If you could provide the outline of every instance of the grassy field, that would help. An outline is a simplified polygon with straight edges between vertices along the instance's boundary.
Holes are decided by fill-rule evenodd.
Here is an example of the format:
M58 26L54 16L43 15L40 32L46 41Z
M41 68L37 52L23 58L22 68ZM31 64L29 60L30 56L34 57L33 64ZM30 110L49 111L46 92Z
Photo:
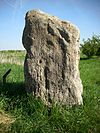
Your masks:
M24 54L25 56L25 51L21 52L20 50L16 55L16 51L5 51L7 52L1 51L3 52L0 52L0 102L0 133L100 133L100 58L95 57L95 58L90 59L82 58L80 62L80 73L84 88L83 98L84 102L83 106L71 107L73 108L64 107L56 105L56 106L52 105L51 112L52 113L48 114L48 108L38 99L36 100L35 98L30 95L26 94L24 85L23 66ZM7 84L4 86L2 86L2 78L3 74L10 68L12 70L7 79ZM17 59L14 63L10 61L8 61L8 56L10 60ZM6 60L3 63L2 60ZM20 59L20 63L18 63L19 61Z
M24 49L23 51L19 50L15 51L17 50L13 51L15 50L10 50L8 51L0 51L0 63L8 63L12 64L23 65L24 61L25 53Z

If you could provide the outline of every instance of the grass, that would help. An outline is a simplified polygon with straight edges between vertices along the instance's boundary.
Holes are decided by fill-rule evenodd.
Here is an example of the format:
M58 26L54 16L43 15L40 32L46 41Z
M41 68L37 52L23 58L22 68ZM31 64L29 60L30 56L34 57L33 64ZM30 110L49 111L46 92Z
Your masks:
M84 88L83 98L84 102L83 106L75 106L71 108L59 106L57 105L53 105L50 111L50 113L48 113L48 108L44 105L40 99L35 99L33 96L26 94L24 84L23 70L23 66L16 64L1 63L0 66L0 117L4 118L2 122L0 124L0 133L53 133L99 133L100 131L100 58L87 59L85 58L80 60L80 73ZM7 84L4 86L2 86L2 76L10 67L12 70L7 79ZM24 60L24 55L22 56L23 60L22 61ZM16 54L18 55L22 54L20 53L21 54ZM16 58L20 58L20 55L19 57Z
M17 50L10 50L6 51L0 51L0 62L3 63L8 63L12 64L23 65L24 61L25 53L24 49L23 51L19 50L15 51Z

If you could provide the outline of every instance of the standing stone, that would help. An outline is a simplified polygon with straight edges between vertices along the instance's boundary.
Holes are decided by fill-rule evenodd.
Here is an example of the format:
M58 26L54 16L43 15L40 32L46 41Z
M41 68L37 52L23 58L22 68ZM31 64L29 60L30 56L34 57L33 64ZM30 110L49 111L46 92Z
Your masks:
M83 90L82 84L80 78L78 66L80 57L79 52L79 31L74 25L69 22L60 20L60 19L54 16L51 16L41 11L32 10L32 11L27 12L26 17L26 22L23 34L23 39L22 37L23 44L27 52L24 67L25 83L26 87L26 91L33 94L34 96L39 97L43 100L46 105L50 105L53 102L60 104L58 103L65 105L69 105L82 104L82 88Z

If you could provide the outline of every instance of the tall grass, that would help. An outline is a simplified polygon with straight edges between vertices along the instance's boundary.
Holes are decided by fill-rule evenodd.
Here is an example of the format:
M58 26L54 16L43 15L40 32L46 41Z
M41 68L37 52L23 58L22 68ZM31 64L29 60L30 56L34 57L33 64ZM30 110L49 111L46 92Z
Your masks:
M35 99L33 96L26 94L24 84L23 70L23 66L12 64L0 64L0 85L1 83L0 91L1 95L0 96L0 110L1 110L8 115L13 119L13 123L8 123L9 125L2 123L0 123L1 126L0 126L2 130L0 130L3 133L7 132L12 133L99 133L100 131L100 78L100 59L98 58L93 58L95 59L84 60L84 59L80 61L80 73L84 88L83 98L84 102L83 106L75 106L71 108L65 107L63 107L59 105L52 105L52 107L50 110L44 105L40 99ZM8 68L11 68L12 70L7 79L7 84L4 86L2 86L2 76Z
M8 63L12 64L23 65L24 61L25 53L25 51L17 50L18 51L14 50L9 50L7 51L0 51L0 62L3 63Z

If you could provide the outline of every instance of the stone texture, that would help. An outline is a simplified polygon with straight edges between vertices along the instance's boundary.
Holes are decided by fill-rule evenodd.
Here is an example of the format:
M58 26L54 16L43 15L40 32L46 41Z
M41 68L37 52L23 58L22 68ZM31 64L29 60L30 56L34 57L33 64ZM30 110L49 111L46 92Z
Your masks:
M43 100L46 105L50 105L53 102L60 104L58 103L65 105L69 105L82 104L82 88L83 90L82 84L80 78L78 66L80 57L79 52L79 35L80 35L79 31L74 25L69 22L60 20L60 19L54 16L51 16L41 11L32 10L32 11L27 12L26 17L26 22L25 27L23 33L23 39L22 37L23 44L27 52L24 66L25 82L27 92L32 93L33 93L34 96L39 97Z

